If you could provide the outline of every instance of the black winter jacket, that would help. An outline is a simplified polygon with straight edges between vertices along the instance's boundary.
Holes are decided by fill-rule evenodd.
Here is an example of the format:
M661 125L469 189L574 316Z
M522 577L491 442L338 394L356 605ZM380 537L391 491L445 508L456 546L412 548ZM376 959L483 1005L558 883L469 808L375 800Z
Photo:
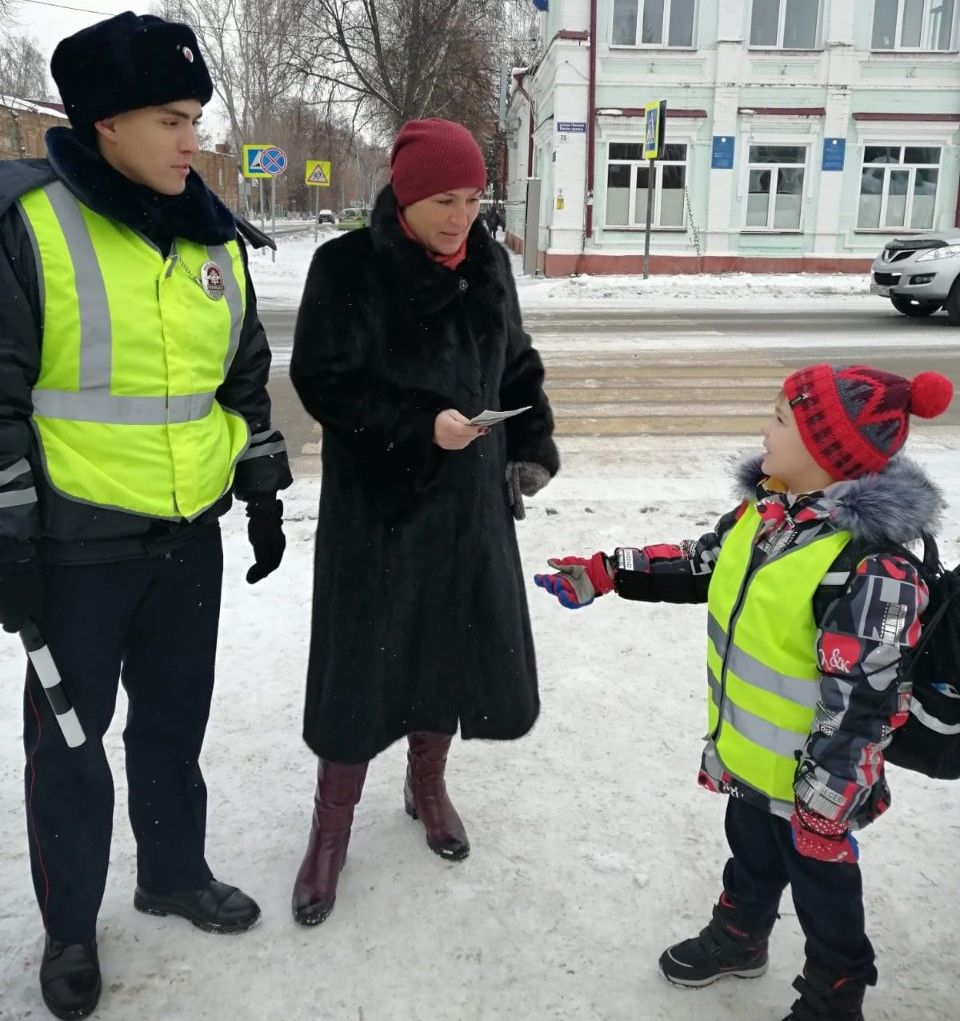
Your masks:
M378 200L370 226L319 247L312 262L296 328L291 377L307 411L323 425L322 478L316 548L312 633L304 725L305 742L321 757L341 762L364 762L407 733L422 730L486 738L516 738L529 731L539 712L535 658L515 532L505 481L507 460L539 463L553 475L559 467L542 363L523 327L506 251L476 222L469 234L466 259L454 272L438 264L401 232L393 192L387 187ZM452 407L470 418L485 409L510 409L527 405L532 409L496 427L461 451L444 451L433 443L434 420L439 411Z
M59 178L83 204L136 230L167 253L174 235L206 244L221 244L236 238L246 256L234 217L192 171L184 195L166 198L128 180L78 140L72 131L58 127L47 133L49 159L0 162L0 560L23 557L36 544L47 559L64 562L123 559L190 539L199 527L214 521L230 507L232 494L227 494L192 522L170 522L74 502L54 491L45 478L31 421L31 390L39 372L42 336L40 289L34 251L16 202L23 194ZM238 462L232 493L241 499L272 495L292 482L281 434L271 428L269 398L266 390L271 354L258 316L254 290L248 277L246 312L236 356L216 396L220 403L245 417L253 439L246 458ZM17 495L36 489L37 502L25 502ZM272 451L257 457L257 447ZM24 458L30 470L22 471Z

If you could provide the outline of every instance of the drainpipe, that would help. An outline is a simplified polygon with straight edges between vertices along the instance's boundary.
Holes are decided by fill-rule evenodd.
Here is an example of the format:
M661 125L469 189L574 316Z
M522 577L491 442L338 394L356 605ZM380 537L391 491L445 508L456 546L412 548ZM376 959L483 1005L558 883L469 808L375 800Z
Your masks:
M518 92L528 101L529 110L528 137L528 161L527 178L532 177L533 161L534 117L534 105L532 99L523 86L520 75L519 74L516 78Z
M598 0L591 0L590 11L589 44L588 116L587 125L587 168L585 226L585 240L593 237L593 205L595 166L596 84Z

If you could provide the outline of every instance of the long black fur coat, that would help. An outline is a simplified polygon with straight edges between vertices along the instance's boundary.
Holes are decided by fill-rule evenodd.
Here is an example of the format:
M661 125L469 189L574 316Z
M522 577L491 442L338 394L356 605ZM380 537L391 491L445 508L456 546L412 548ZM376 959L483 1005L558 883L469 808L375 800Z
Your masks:
M420 730L461 734L465 738L517 738L532 728L539 711L535 657L514 526L504 482L508 460L540 463L554 475L559 466L550 407L542 388L544 368L523 327L507 254L476 222L469 235L466 259L454 272L434 262L401 232L394 195L388 186L378 198L370 228L350 233L317 249L310 269L296 327L291 377L306 410L323 425L323 471L316 545L311 644L303 738L320 757L344 763L367 761L403 735ZM437 412L451 407L470 417L485 409L510 409L526 405L533 409L496 427L462 451L443 451L432 442Z

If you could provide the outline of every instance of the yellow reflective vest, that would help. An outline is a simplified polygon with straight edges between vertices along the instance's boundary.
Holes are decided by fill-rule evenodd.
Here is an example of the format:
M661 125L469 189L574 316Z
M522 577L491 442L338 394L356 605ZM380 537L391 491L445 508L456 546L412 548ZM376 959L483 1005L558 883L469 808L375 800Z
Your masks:
M218 500L232 485L235 465L250 440L244 417L221 406L215 396L231 365L239 343L246 305L245 273L238 242L209 247L177 237L167 258L145 237L81 204L59 180L21 196L19 206L34 248L41 290L42 336L40 372L32 393L34 422L46 477L57 492L76 501L164 519L194 518Z
M751 504L725 539L711 577L708 598L708 734L703 767L717 784L734 778L773 800L772 810L783 812L792 807L797 757L811 729L819 696L820 671L816 656L817 625L813 613L813 596L827 571L851 537L848 531L832 531L806 544L772 555L751 574L748 567L762 522L755 505Z

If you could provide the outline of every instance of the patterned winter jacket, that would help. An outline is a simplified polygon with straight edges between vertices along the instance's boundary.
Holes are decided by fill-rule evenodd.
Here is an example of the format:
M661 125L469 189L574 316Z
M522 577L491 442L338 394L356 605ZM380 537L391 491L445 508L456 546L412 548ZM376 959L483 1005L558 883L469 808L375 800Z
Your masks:
M891 552L891 547L916 541L923 532L935 532L943 502L940 491L917 464L900 454L882 473L832 484L823 491L792 499L777 480L763 477L760 457L741 463L736 472L740 505L721 517L713 531L679 544L617 549L613 561L615 590L624 598L648 601L706 602L711 573L727 534L752 501L764 522L747 569L752 573L770 556L807 543L829 531L849 530L856 569L830 570L814 598L814 615L818 628L816 647L811 649L821 672L819 699L813 725L798 766L794 787L796 799L810 810L854 828L865 826L888 807L891 795L884 775L884 751L895 729L906 720L911 689L899 676L902 650L915 646L920 634L919 616L927 604L928 590L909 561ZM770 811L778 807L758 791L732 779L718 788ZM699 779L709 789L718 789L702 767Z

